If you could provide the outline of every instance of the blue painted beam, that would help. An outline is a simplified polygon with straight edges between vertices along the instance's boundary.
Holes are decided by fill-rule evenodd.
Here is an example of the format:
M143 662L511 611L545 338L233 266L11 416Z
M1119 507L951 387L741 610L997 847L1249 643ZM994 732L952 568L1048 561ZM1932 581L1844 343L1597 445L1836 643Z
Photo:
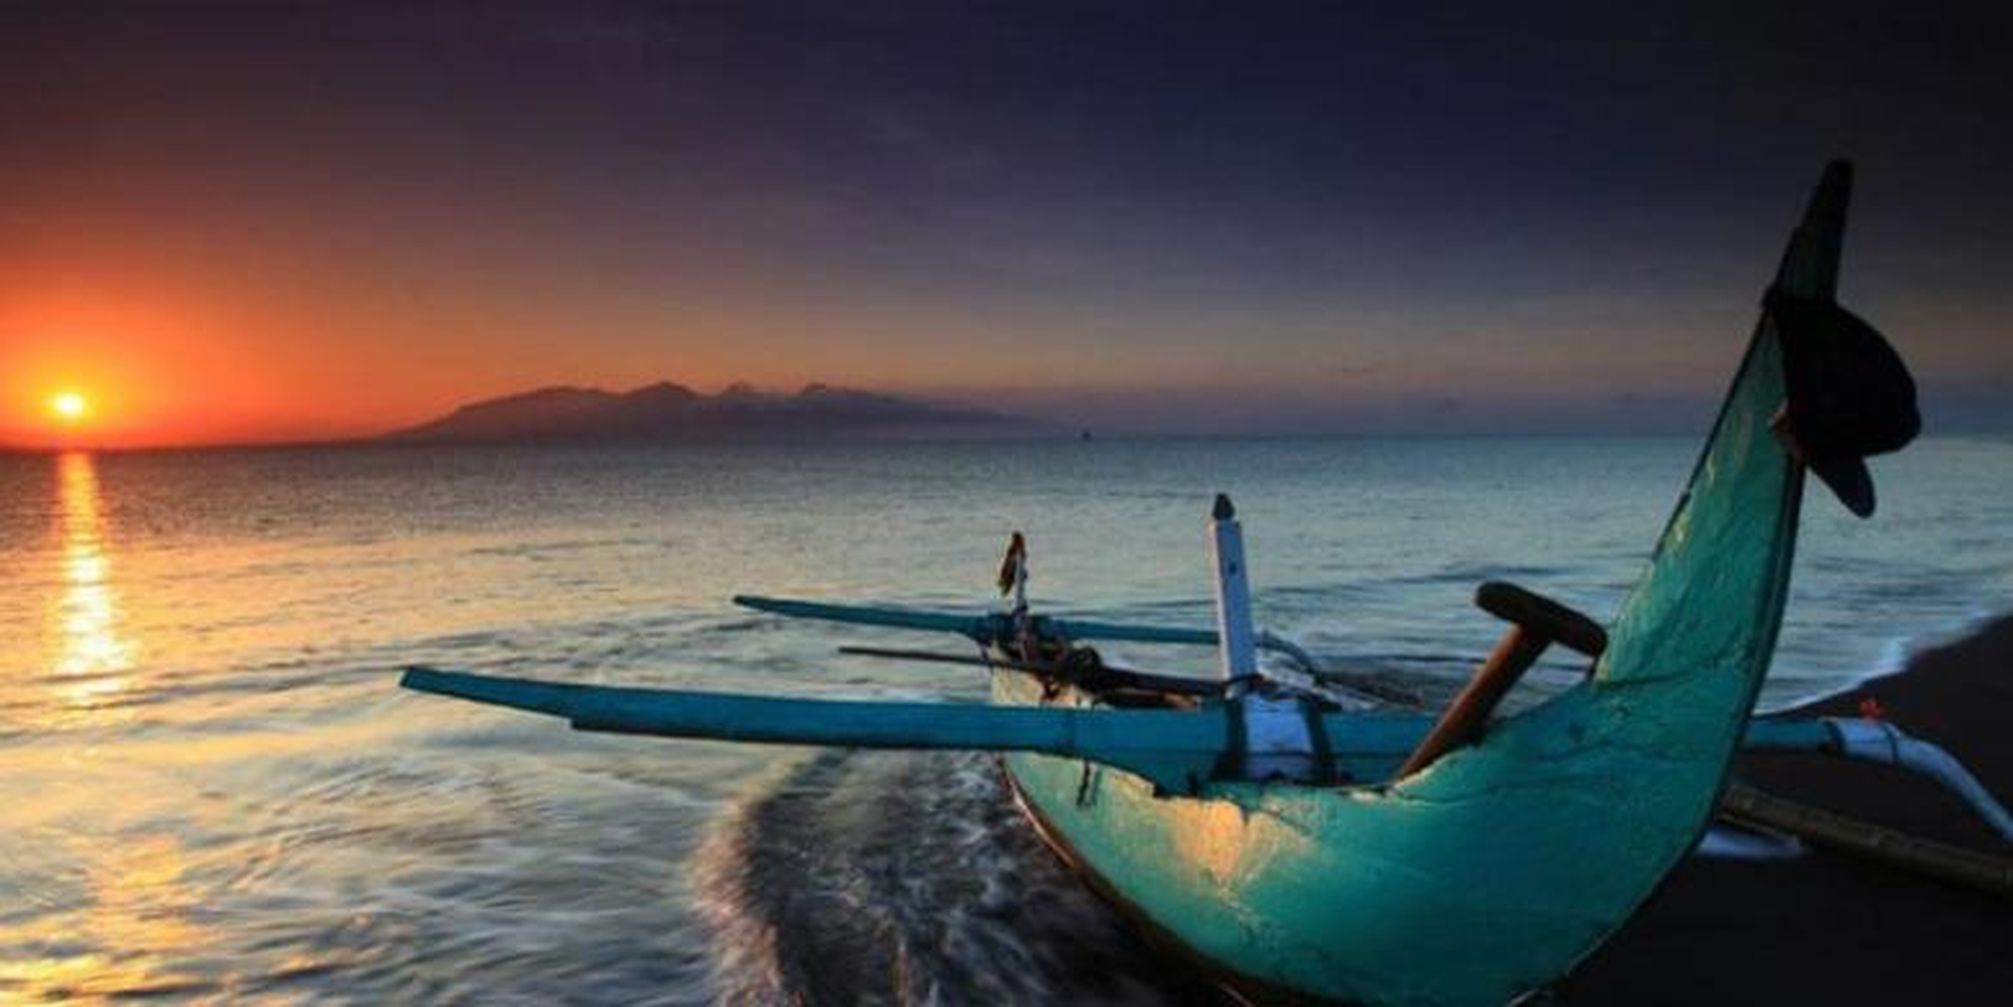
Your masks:
M1012 638L1011 618L1001 613L961 613L870 605L851 605L737 594L731 600L737 606L778 615L860 625L952 633L985 642ZM1215 646L1219 638L1214 630L1126 623L1036 615L1034 619L1042 636L1077 641L1095 640ZM1260 638L1259 646L1282 649L1276 641Z
M1165 791L1184 794L1208 779L1231 745L1231 732L1220 704L1189 711L801 699L706 692L561 683L412 667L400 679L406 688L569 719L576 730L747 742L846 747L1034 752L1100 762L1148 779ZM1429 715L1400 711L1327 713L1320 720L1337 767L1356 783L1384 782L1422 739L1434 719ZM1751 751L1820 751L1835 748L1835 735L1823 721L1768 718L1750 723L1744 747Z

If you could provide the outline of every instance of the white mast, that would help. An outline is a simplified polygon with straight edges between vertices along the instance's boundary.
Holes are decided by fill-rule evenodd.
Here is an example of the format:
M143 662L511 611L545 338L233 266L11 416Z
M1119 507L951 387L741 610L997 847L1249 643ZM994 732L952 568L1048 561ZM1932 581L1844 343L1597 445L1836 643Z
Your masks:
M1215 571L1215 596L1222 678L1235 683L1229 691L1230 698L1242 696L1249 688L1249 677L1257 672L1255 635L1252 622L1250 596L1241 529L1229 496L1219 493L1215 500L1210 527L1210 539Z
M1251 687L1257 673L1256 642L1241 528L1228 495L1217 495L1209 527L1215 571L1215 596L1222 676L1231 684L1225 693L1244 726L1244 775L1257 780L1276 776L1294 780L1311 780L1318 772L1305 701L1295 696L1273 698Z

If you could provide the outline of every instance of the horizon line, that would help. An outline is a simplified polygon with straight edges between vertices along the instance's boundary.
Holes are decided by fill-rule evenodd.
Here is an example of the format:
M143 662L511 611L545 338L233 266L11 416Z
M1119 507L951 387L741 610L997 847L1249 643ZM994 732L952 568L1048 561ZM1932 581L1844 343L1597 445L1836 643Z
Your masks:
M1211 441L1427 440L1694 440L1705 436L1709 423L1697 431L1644 430L1582 431L1552 429L1435 431L1417 430L1288 432L1284 431L1163 431L1054 427L1052 432L993 436L823 437L772 437L752 436L645 440L517 438L419 441L401 440L382 434L346 438L111 445L48 445L0 444L0 456L88 454L153 454L275 450L366 450L375 449L429 451L480 450L669 450L728 447L819 447L836 445L892 447L915 445L990 444ZM1962 426L1921 432L1921 440L2013 438L2013 424L1991 427ZM1079 435L1085 431L1095 433L1089 440Z

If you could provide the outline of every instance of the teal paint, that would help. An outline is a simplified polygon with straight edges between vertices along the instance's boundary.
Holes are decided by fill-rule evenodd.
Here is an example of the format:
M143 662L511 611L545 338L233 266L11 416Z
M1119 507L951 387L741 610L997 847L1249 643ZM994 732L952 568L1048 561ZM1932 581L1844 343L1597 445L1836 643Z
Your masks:
M734 604L745 608L789 617L814 619L855 624L951 633L981 640L991 640L995 634L994 625L1005 618L994 614L963 614L863 605L843 605L738 594L731 599Z
M1199 789L1189 781L1233 752L1229 704L1211 703L1193 711L795 699L693 691L584 685L456 672L417 666L406 669L400 684L409 689L557 716L581 730L745 742L843 747L1034 752L1094 761L1149 779L1169 794ZM1340 772L1350 781L1384 783L1429 731L1432 715L1391 710L1321 714L1321 734ZM1836 731L1824 720L1763 719L1749 724L1742 747L1755 751L1823 751L1837 748Z
M567 684L412 667L400 679L405 688L557 716L580 730L749 742L874 748L1024 751L1092 760L1130 772L1171 794L1197 790L1231 748L1232 728L1225 704L1211 704L1198 711L1073 708L937 703L809 700L688 691ZM1339 768L1355 780L1386 779L1429 728L1431 717L1401 712L1328 714L1323 720Z
M1837 731L1828 718L1805 718L1765 717L1750 720L1744 733L1742 749L1749 752L1784 752L1825 753L1836 752L1840 747Z
M785 616L882 627L948 632L989 643L1010 641L1014 636L1010 617L997 613L963 613L863 605L850 605L744 595L733 597L734 605ZM1215 646L1219 638L1214 630L1157 626L1038 615L1034 617L1038 632L1046 638L1084 642L1096 640ZM1259 647L1284 648L1286 644L1260 636Z

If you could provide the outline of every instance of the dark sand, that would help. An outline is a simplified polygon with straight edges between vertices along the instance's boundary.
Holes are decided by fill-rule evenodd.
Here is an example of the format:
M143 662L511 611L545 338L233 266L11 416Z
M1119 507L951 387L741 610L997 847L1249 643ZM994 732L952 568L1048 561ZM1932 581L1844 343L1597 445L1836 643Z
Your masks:
M1558 989L1562 1001L1586 1004L1814 1003L1855 1004L2013 1004L2013 901L1909 875L1862 860L1813 848L1798 860L1767 862L1696 856L1689 858L1634 920ZM1798 712L1855 717L1864 698L1874 697L1897 727L1944 746L2004 801L2013 801L2013 616L1955 644L1923 653L1904 670ZM1815 756L1741 756L1734 775L1780 796L2003 857L2013 850L1962 804L1932 783L1900 770Z

